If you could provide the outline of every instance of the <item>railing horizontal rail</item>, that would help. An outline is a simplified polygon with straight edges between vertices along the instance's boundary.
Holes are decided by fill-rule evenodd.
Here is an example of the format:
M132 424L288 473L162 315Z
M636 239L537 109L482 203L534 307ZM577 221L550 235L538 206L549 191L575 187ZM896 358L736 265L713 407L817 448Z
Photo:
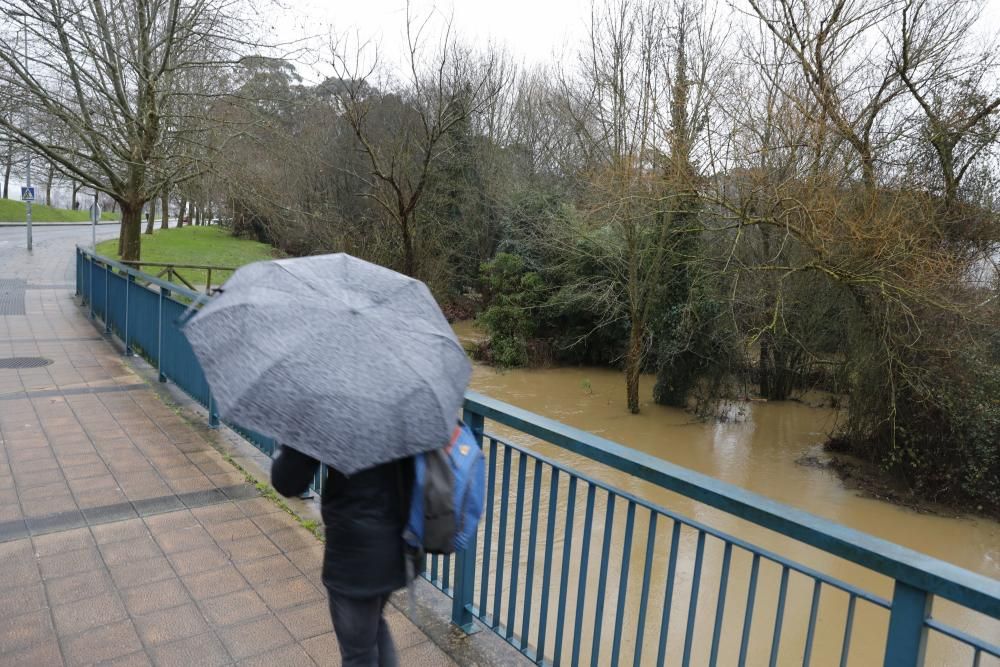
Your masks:
M1000 582L783 504L597 436L470 391L466 401L466 409L490 420L525 433L700 502L870 569L874 571L995 618L1000 618Z
M639 497L631 493L600 481L587 479L588 483L621 499L670 519L677 523L718 539L767 560L786 567L805 576L819 581L885 609L890 609L890 601L857 587L796 562L787 559L773 552L726 533L693 519L680 515L673 511ZM527 456L579 478L583 476L551 458L487 432L485 436Z

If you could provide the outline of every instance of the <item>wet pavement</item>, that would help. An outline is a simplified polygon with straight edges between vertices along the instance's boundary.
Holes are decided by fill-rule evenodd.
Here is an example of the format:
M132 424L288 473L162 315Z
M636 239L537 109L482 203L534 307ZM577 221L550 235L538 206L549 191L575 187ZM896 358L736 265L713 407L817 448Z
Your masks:
M89 243L89 228L36 229L34 253L24 251L23 229L0 228L0 360L36 358L37 367L0 369L0 665L338 665L340 661L320 579L322 545L291 516L259 494L213 445L216 434L161 399L160 390L147 383L88 319L73 299L74 243ZM456 664L395 607L389 607L388 619L404 664ZM115 236L116 228L101 227L98 238Z

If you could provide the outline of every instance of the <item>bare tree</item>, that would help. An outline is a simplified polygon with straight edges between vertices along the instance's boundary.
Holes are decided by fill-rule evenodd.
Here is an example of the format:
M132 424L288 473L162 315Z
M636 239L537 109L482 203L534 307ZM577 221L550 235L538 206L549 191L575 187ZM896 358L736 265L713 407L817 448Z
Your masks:
M52 0L44 3L31 0L0 0L0 15L5 26L0 31L0 83L16 88L34 118L44 117L56 129L50 142L25 124L0 115L0 129L55 165L67 176L110 195L122 210L120 249L123 259L137 260L140 252L141 213L145 204L161 190L165 181L178 182L203 169L196 160L165 160L162 152L165 135L196 143L202 140L201 118L180 115L181 105L171 103L178 96L210 96L221 92L205 86L191 89L197 74L229 65L237 47L236 0ZM28 51L26 65L22 42L17 41L18 27L28 33Z
M593 8L588 47L581 57L579 75L566 81L567 95L581 144L587 156L587 214L580 224L571 223L559 241L568 257L601 265L603 277L596 281L589 277L564 292L564 297L580 300L602 315L601 327L626 322L629 337L624 356L628 409L635 414L639 411L639 379L651 342L651 314L659 292L672 267L667 264L696 193L692 154L707 109L712 37L706 27L701 6L686 1L673 5L643 0L618 0Z
M379 79L380 70L375 53L374 63L366 67L364 62L370 51L362 44L353 49L345 42L332 44L332 57L336 78L324 84L348 122L368 162L366 173L355 173L366 185L364 196L371 198L383 211L395 228L402 256L401 269L409 275L418 276L421 270L418 250L423 228L419 208L427 188L432 165L441 160L449 149L447 138L450 131L489 105L509 84L509 76L502 59L493 52L482 58L456 44L450 20L445 21L439 43L430 49L425 42L433 14L421 21L411 15L408 6L406 24L409 69L401 83L394 85L389 78Z

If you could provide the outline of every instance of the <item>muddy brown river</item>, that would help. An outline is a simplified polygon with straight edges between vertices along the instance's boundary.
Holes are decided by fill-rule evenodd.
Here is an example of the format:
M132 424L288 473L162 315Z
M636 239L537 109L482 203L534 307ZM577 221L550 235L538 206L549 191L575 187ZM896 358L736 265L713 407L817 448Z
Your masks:
M796 463L804 455L823 457L821 445L836 419L836 412L791 402L745 404L734 407L731 421L701 423L682 410L657 406L651 402L652 377L643 378L641 415L626 413L623 375L606 369L566 368L499 372L478 364L474 371L472 389L806 511L996 579L1000 579L1000 523L989 520L928 515L859 495L830 471ZM856 566L548 444L498 428L498 434L601 481L888 599L891 595L891 581ZM705 547L692 665L708 665L723 546L710 538ZM839 664L849 596L825 586L820 597L811 665ZM718 665L737 664L751 558L737 550L732 559ZM790 577L778 664L801 664L813 590L812 580L794 574ZM768 664L781 568L761 565L747 664ZM680 664L696 544L695 531L682 532L667 648L667 664ZM670 541L669 527L663 523L656 536L641 664L655 664ZM860 601L856 607L847 665L881 665L888 614ZM633 664L648 515L638 514L636 520L619 662ZM604 607L599 663L610 664L625 518L625 502L615 506L612 556L607 564L608 597ZM598 493L587 577L587 600L580 660L589 662L594 621L593 594L601 575L599 564L606 503ZM994 643L1000 643L1000 623L938 601L932 615ZM927 665L972 665L972 651L933 636L927 643ZM577 491L572 569L574 576L579 570L579 542L583 527L583 494ZM519 564L523 574L529 550L542 562L544 528L533 550L523 541ZM536 567L531 599L536 619L540 602L540 565ZM562 664L570 664L573 628L565 629ZM566 480L560 488L558 516L565 516ZM506 621L509 581L504 580L501 616ZM569 586L567 609L575 609L576 585ZM554 540L554 563L561 563L562 540ZM546 654L551 657L555 629L548 629ZM475 334L467 324L456 328L462 338ZM549 601L549 625L554 626L555 600ZM1000 666L1000 662L983 656L980 665ZM486 603L492 609L495 587L491 584ZM524 600L524 581L518 581L518 600ZM542 526L548 509L542 493ZM527 489L531 489L532 467L528 467ZM549 477L543 474L543 489L548 489ZM506 562L513 557L508 543ZM538 631L529 633L533 645Z

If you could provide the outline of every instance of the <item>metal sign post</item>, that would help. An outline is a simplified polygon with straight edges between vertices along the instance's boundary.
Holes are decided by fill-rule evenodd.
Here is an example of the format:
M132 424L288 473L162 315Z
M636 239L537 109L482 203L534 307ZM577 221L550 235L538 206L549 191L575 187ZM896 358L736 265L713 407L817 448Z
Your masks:
M31 185L31 174L32 152L28 150L26 173L26 189L29 197L25 198L23 193L22 198L26 203L26 228L27 236L26 245L29 252L32 250L32 203L34 199L34 191ZM24 44L25 70L29 69L28 50L28 23L27 14L25 14L24 19L25 42ZM28 120L27 112L29 107L26 106L26 123L30 129L30 120Z
M95 189L94 195L94 199L90 209L92 225L92 248L96 253L96 228L98 220L101 214L101 210L98 201L98 194Z
M26 206L27 249L30 251L32 248L32 203L35 198L34 188L30 186L31 181L30 160L30 152L29 154L27 172L27 186L21 188L21 199Z

